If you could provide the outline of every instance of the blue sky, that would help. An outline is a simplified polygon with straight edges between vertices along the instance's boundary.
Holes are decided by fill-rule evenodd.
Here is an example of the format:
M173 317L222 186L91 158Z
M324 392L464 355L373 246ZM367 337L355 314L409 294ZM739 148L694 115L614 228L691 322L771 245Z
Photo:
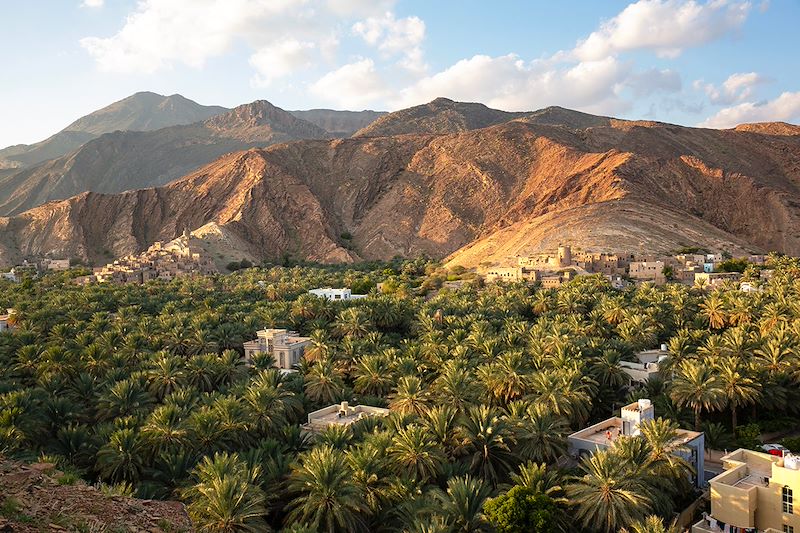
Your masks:
M0 20L4 21L0 110L0 146L40 141L82 115L141 90L183 95L201 103L231 106L264 98L283 108L396 109L425 102L438 96L473 101L508 110L529 110L555 105L626 118L648 119L713 127L729 127L738 123L769 120L800 121L800 64L797 41L800 6L798 0L662 0L569 2L444 0L11 0L0 3Z

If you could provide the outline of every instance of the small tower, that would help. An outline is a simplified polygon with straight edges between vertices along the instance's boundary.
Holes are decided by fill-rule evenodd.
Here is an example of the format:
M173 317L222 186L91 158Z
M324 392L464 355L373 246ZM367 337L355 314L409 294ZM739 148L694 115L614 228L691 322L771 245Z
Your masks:
M571 253L571 247L567 245L563 245L559 244L558 249L558 266L562 268L565 267L571 266L572 262Z

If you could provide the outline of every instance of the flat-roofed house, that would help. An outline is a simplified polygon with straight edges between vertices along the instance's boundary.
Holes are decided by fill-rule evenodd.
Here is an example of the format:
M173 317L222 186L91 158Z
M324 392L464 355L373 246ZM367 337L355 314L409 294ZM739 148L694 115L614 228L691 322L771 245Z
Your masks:
M303 356L307 347L311 344L311 338L301 336L296 332L285 329L265 329L257 332L257 339L243 343L247 365L252 365L254 356L261 353L267 353L273 356L277 368L289 370L299 363Z
M692 527L692 533L718 533L722 531L800 532L800 506L794 505L794 494L800 494L800 457L788 453L782 457L745 449L739 449L722 457L723 472L709 480L711 505L710 514L704 514L704 518Z
M570 454L575 457L581 457L612 446L616 440L623 436L632 437L641 435L639 427L642 422L655 419L654 408L649 399L641 399L622 408L619 417L613 417L571 434L568 438L568 443ZM680 429L672 444L674 447L673 454L682 457L691 464L694 469L692 481L697 487L702 487L704 482L704 433Z
M366 298L368 295L353 294L349 288L318 288L307 291L312 295L332 301L337 301L359 299Z
M636 261L629 264L629 276L633 279L639 281L652 281L658 284L662 284L666 282L666 278L663 272L665 265L663 261Z
M623 371L630 376L631 381L645 383L654 377L659 375L660 369L660 364L668 357L669 353L665 344L662 344L660 349L647 350L636 353L637 361L633 362L627 361L620 361L620 365Z
M349 426L357 421L370 416L386 416L390 413L390 409L363 405L350 406L347 401L336 404L321 409L308 414L308 422L302 428L312 432L321 432L333 425Z

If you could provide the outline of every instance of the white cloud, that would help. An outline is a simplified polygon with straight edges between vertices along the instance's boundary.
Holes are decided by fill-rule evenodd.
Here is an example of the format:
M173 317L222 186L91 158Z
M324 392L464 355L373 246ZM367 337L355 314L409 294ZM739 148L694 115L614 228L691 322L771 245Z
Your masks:
M354 109L366 107L386 97L389 93L389 89L376 71L374 62L370 59L363 59L347 64L325 75L309 87L311 93L322 99L332 102L341 107Z
M387 58L402 53L404 57L400 65L413 72L424 73L427 67L424 62L423 54L421 46L425 36L425 23L416 16L397 19L393 13L387 12L380 17L370 17L354 24L352 28L353 33L359 36L368 44L375 47Z
M703 90L707 95L712 103L724 105L729 105L738 102L742 102L749 99L753 94L754 88L758 85L766 82L768 80L754 71L747 73L737 73L730 75L719 88L713 84L704 84L701 79L694 82L695 89Z
M298 70L309 67L313 64L316 46L314 42L303 42L295 40L288 40L263 47L258 50L250 57L249 62L256 70L257 74L254 78L255 86L268 86L275 79L284 77Z
M82 4L81 2L81 7L92 8L100 8L104 6L104 0L83 0Z
M621 111L627 105L618 98L624 82L631 68L611 56L599 61L584 62L569 66L552 65L548 62L538 62L527 63L514 54L496 57L480 55L460 61L443 71L423 79L401 91L400 96L393 103L392 107L404 107L431 100L436 97L441 96L468 101L479 101L491 106L509 110L529 110L553 104L579 108L589 111Z
M312 49L324 57L333 53L331 49L338 42L332 35L340 30L341 16L356 20L373 15L377 5L390 8L391 2L374 3L356 0L329 0L325 3L312 3L307 0L140 0L119 31L110 37L86 37L80 41L102 70L115 72L150 73L182 64L199 69L210 59L220 56L242 42L254 50L250 63L256 67L261 82L291 73L296 65L299 70L308 66ZM272 58L267 57L270 52L276 55Z
M793 122L800 122L800 92L785 92L773 100L759 103L751 102L746 102L730 107L724 108L698 125L702 127L721 128L730 128L742 123L778 121Z
M595 60L621 52L640 49L652 49L661 57L676 57L686 48L704 44L740 27L746 19L751 7L750 3L745 1L713 0L703 4L694 1L670 0L641 0L628 6L618 15L602 24L600 28L578 43L573 52L579 60Z

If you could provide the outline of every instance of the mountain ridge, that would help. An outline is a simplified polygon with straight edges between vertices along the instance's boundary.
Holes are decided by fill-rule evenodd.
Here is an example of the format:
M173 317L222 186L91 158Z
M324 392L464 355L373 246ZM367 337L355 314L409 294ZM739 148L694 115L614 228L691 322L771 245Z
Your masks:
M66 155L91 140L103 134L119 130L134 131L150 131L166 127L191 123L206 119L228 109L218 106L204 106L177 94L166 96L144 91L132 95L77 119L62 130L42 141L29 145L15 145L0 149L0 167L20 168L29 166Z
M554 108L483 128L444 133L404 133L386 136L356 136L346 139L301 140L227 154L168 185L116 194L91 193L44 205L14 217L0 219L0 261L8 263L23 256L48 254L102 261L106 249L114 256L140 251L156 240L170 240L185 228L194 229L210 224L245 244L250 257L275 260L286 256L321 262L340 262L422 255L448 259L453 264L503 263L518 254L532 253L561 241L588 249L618 252L663 252L694 245L740 253L774 250L800 254L800 136L756 134L748 131L699 129L646 121L626 121Z
M14 215L52 200L63 199L85 191L112 193L165 184L229 152L303 138L326 138L331 137L325 130L296 117L266 101L261 100L240 106L193 124L172 126L148 132L120 131L104 134L66 155L0 178L0 215Z

